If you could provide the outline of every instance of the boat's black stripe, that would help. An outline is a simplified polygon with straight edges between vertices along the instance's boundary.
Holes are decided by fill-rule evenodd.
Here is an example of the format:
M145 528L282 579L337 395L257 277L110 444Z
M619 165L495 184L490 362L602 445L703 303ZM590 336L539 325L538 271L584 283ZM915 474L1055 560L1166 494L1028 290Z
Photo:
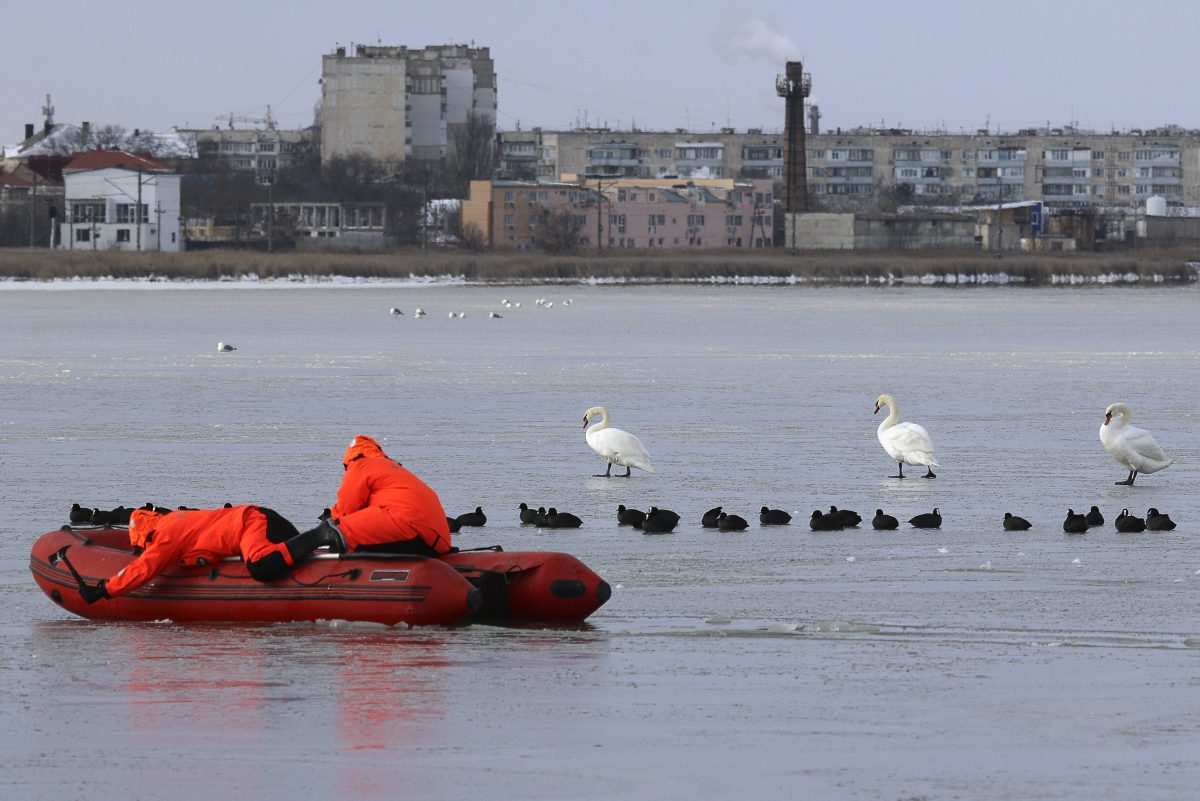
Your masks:
M220 587L160 587L152 583L131 593L127 597L156 601L178 600L205 601L228 601L247 600L268 602L273 601L367 601L371 602L424 601L432 591L432 585L392 586L388 588L370 587L361 588L336 585L320 585L311 587L291 586L267 589L252 585ZM69 589L77 589L76 583L61 572L40 561L32 560L31 571L52 584Z

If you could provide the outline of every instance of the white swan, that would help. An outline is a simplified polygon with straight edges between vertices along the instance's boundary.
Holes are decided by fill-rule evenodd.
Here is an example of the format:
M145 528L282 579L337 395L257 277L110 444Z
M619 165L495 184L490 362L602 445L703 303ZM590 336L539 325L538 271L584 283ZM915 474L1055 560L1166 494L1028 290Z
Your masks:
M1138 473L1155 473L1171 465L1174 460L1167 457L1152 435L1148 431L1130 425L1132 415L1129 406L1123 403L1114 403L1107 407L1104 421L1099 431L1099 438L1108 453L1118 462L1131 471L1125 480L1114 482L1118 485L1132 485Z
M635 467L648 472L655 472L650 463L650 456L637 437L623 430L610 427L609 412L603 407L597 406L588 409L584 414L583 425L586 429L585 438L589 446L609 463L605 474L596 474L611 478L611 467L614 463L627 468L624 477L629 477L631 473L630 468ZM589 427L590 419L598 415L602 418Z
M926 466L928 471L924 478L937 478L931 468L940 464L933 459L934 446L928 431L920 425L907 422L898 422L900 412L895 401L889 394L882 394L876 399L875 413L885 406L890 408L889 414L878 427L877 436L882 446L892 459L898 462L899 468L898 475L890 477L903 478L903 467L906 463L911 466Z

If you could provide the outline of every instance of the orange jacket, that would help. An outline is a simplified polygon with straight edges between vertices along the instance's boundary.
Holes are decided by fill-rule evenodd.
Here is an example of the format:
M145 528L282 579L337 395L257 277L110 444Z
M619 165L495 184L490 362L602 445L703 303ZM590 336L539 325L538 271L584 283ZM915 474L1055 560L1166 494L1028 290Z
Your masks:
M266 518L256 506L245 505L236 507L205 510L178 510L164 516L136 509L131 516L130 537L132 545L145 548L143 553L106 582L106 589L110 596L116 597L133 591L164 570L177 565L189 566L215 563L226 557L241 553L247 561L268 550L279 549L279 545L270 543L266 537Z
M449 552L451 545L451 537L444 510L436 493L412 473L387 457L374 439L359 435L347 450L343 461L346 469L335 504L331 509L333 519L337 521L348 546L352 550L358 546L396 542L418 537L439 553Z

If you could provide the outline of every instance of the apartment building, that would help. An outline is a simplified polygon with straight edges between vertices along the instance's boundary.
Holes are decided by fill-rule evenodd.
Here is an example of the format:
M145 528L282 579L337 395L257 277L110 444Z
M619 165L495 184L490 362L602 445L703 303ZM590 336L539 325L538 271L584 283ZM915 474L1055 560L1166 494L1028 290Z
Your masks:
M285 130L271 127L243 129L217 127L212 129L195 129L182 132L195 140L195 151L199 158L217 161L234 170L252 172L260 185L270 183L277 172L288 169L315 146L315 129Z
M728 128L715 133L665 132L615 132L599 129L568 131L546 131L542 130L503 132L499 136L498 177L502 179L558 179L570 176L599 176L607 178L657 178L706 179L781 178L783 165L783 135L767 135L757 128L739 134Z
M1171 128L1103 134L1069 129L1028 129L1012 134L980 132L975 134L924 133L895 129L861 129L807 135L807 164L810 207L816 210L877 210L912 204L944 205L1040 200L1050 207L1131 207L1154 195L1164 197L1171 206L1200 206L1200 131ZM500 134L500 175L516 171L526 178L554 179L573 176L648 177L782 178L784 136L758 131L704 133L618 132L599 130L535 131Z
M469 199L462 204L463 230L477 230L487 248L526 250L534 247L539 225L545 224L550 215L569 215L578 231L580 246L607 249L754 249L771 247L772 181L766 180L701 179L693 181L666 181L650 179L587 179L572 182L472 181Z
M457 45L444 45L413 49L403 46L360 46L340 47L322 59L321 160L358 153L380 161L403 164L410 160L436 162L455 156L456 143L474 117L494 126L497 105L496 76L489 49Z

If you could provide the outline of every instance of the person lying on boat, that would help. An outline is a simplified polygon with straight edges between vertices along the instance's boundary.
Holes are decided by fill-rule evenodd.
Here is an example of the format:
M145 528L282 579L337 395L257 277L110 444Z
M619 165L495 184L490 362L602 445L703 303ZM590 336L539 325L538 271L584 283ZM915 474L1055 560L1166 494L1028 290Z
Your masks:
M128 530L132 547L142 550L138 557L113 576L94 585L81 588L81 595L89 605L103 598L113 598L132 592L163 571L174 566L197 566L214 564L229 556L242 555L251 577L262 582L273 581L283 576L294 562L286 543L300 535L293 524L271 509L250 505L208 509L175 510L165 515L141 508L132 512Z
M339 552L363 551L435 556L451 551L451 535L444 509L436 492L400 464L387 457L379 444L369 436L359 435L352 441L343 458L344 474L331 514L315 528L300 534L297 540L288 543L290 556L297 560L318 547L327 546Z

